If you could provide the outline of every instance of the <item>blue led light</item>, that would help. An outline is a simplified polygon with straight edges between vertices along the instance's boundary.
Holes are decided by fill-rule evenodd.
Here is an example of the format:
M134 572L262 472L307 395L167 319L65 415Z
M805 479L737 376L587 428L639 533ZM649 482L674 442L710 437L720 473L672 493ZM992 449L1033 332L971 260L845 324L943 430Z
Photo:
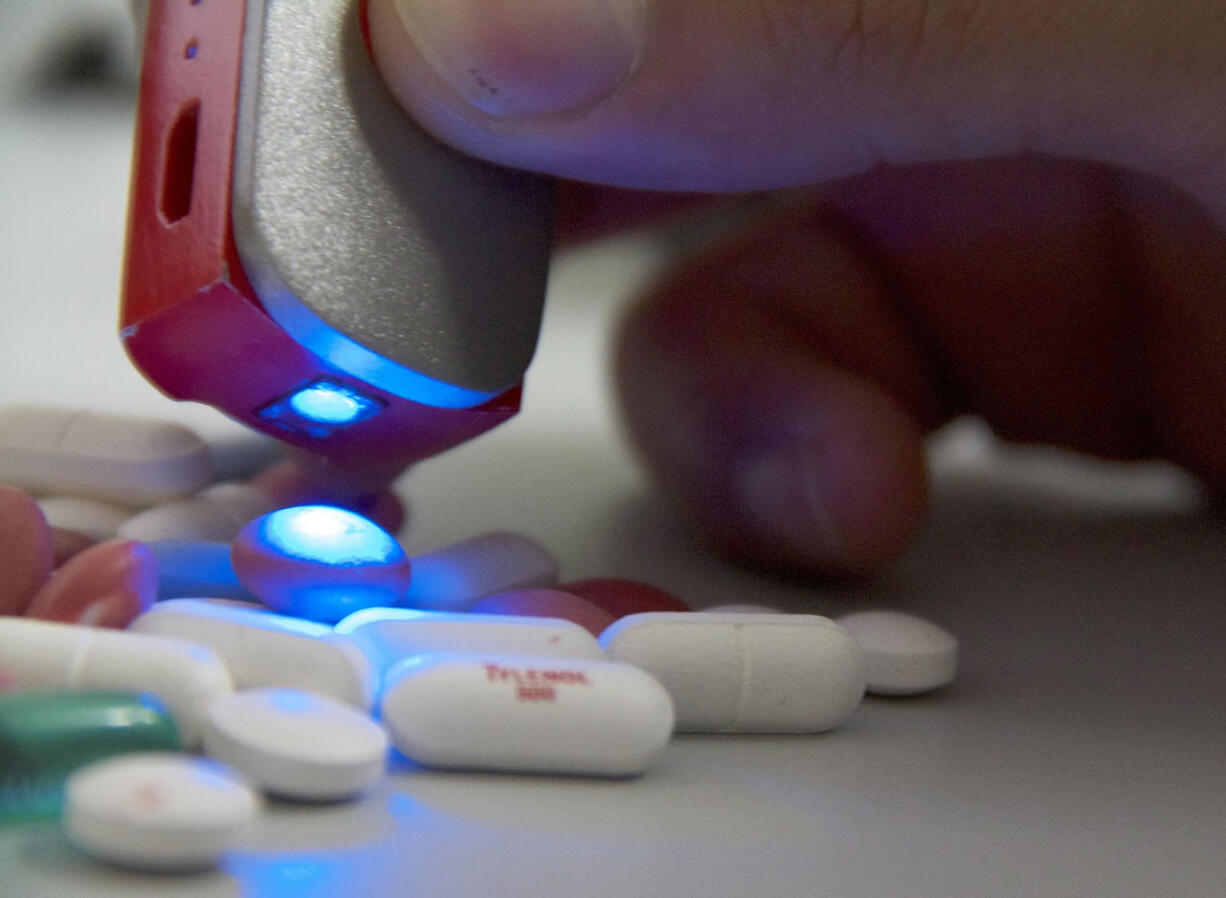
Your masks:
M265 516L261 534L268 545L290 556L335 566L366 564L393 563L404 557L403 550L391 536L371 521L355 513L333 506L313 505L280 509Z
M327 437L339 429L367 419L379 413L385 407L380 401L328 380L317 380L302 387L259 410L259 416L288 430L317 438Z
M345 424L354 421L361 415L363 408L362 402L348 390L328 383L320 383L301 390L291 396L289 402L292 410L305 419L326 424Z
M471 408L486 402L508 389L511 383L491 390L474 389L439 380L409 368L383 356L337 330L286 291L272 291L262 297L265 308L276 322L300 344L324 360L333 368L389 393L411 401L442 408Z

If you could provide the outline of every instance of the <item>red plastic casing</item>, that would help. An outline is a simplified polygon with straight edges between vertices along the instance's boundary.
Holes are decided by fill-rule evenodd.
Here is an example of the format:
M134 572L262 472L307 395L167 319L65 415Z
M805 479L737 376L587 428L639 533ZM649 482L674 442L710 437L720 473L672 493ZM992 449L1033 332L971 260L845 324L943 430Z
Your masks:
M231 217L231 187L246 0L150 3L136 128L120 323L122 343L135 365L162 391L175 399L204 401L249 426L319 454L340 465L379 466L407 464L455 446L512 417L519 409L519 385L474 409L445 409L418 403L390 394L335 368L296 342L268 316L247 280L235 246ZM322 377L384 403L382 412L322 437L310 437L259 417L259 410ZM190 148L194 114L194 153Z

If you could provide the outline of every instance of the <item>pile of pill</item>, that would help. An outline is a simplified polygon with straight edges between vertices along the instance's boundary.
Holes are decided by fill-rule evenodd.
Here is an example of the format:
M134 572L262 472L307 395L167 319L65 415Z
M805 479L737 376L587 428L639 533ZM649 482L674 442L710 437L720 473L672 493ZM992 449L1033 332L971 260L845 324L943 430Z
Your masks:
M383 778L390 746L418 765L450 769L618 777L636 776L648 769L675 733L818 733L837 727L858 707L865 692L902 696L938 689L954 680L958 643L937 625L896 611L857 612L837 620L752 606L725 606L696 613L671 594L642 583L612 578L560 583L558 565L546 550L523 535L498 531L409 558L393 535L404 515L389 493L346 501L323 495L282 464L242 482L213 483L207 444L176 425L83 412L19 407L0 411L0 484L0 565L9 577L0 597L0 820L28 819L61 809L68 838L96 857L140 869L181 870L210 866L234 843L261 808L261 794L303 802L335 802L361 797Z

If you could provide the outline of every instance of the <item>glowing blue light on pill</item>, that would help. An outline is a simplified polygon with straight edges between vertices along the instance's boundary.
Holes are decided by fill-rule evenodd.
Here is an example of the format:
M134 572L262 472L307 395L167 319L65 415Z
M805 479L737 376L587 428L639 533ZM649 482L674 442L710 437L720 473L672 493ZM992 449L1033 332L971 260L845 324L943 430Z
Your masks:
M338 386L326 383L319 383L299 391L290 398L290 407L301 417L314 422L337 425L349 423L358 419L364 411L364 405L353 393Z
M388 533L369 520L353 512L331 506L315 505L280 509L265 516L261 532L264 542L270 547L291 556L331 565L377 564L398 561L404 557L403 549Z

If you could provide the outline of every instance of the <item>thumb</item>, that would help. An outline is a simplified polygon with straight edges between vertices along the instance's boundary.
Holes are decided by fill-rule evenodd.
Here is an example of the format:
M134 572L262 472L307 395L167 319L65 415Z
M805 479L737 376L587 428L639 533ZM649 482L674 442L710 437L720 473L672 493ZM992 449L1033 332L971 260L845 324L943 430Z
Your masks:
M1159 174L1202 198L1220 198L1226 160L1226 69L1220 62L1226 27L1221 0L1083 0L597 0L369 0L375 58L396 95L415 118L447 143L493 161L576 179L633 187L709 190L755 190L809 183L860 171L882 162L901 164L1032 151L1091 159Z

